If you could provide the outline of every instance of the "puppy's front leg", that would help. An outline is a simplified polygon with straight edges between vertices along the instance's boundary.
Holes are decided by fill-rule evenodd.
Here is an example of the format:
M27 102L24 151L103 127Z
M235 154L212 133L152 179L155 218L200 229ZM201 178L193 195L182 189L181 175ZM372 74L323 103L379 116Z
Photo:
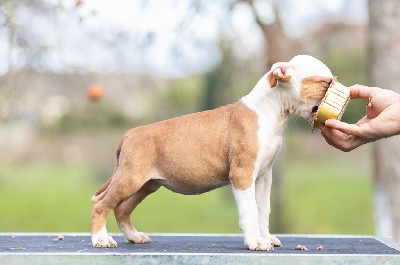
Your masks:
M271 250L272 246L271 241L261 237L259 229L258 216L258 211L256 203L255 194L255 186L254 181L250 187L244 190L238 189L233 184L233 193L237 204L239 215L239 222L240 228L244 236L245 246L250 250Z
M269 229L269 216L271 211L270 202L271 191L272 181L272 170L270 169L265 172L267 173L258 177L255 184L257 208L258 208L258 216L260 232L261 236L266 239L272 242L273 246L281 246L281 243L279 239L273 235L270 234Z

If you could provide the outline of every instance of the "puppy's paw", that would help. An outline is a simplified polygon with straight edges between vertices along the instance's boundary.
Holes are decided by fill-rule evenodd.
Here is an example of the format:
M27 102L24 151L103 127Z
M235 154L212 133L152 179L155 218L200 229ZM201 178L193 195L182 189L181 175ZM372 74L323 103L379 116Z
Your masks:
M271 240L265 238L259 237L260 238L253 239L249 239L245 241L245 247L250 250L255 251L268 251L273 250L273 244Z
M263 238L267 238L266 239L271 241L273 245L274 246L278 246L278 247L282 246L282 244L280 240L275 236L271 234L267 234L266 236L263 236Z
M92 235L92 243L93 247L100 248L110 248L117 247L117 244L115 240L110 236L108 236L102 237L94 235L93 237Z
M131 233L127 239L126 237L126 241L129 243L133 243L140 244L147 243L151 242L151 239L145 234L141 232L133 232L135 233Z

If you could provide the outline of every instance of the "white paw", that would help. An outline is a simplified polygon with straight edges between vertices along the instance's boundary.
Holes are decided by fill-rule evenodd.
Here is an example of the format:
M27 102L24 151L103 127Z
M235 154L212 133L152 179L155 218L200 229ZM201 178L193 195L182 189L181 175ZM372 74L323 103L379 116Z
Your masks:
M92 238L92 243L93 247L100 248L110 248L117 247L117 244L115 240L110 236L103 236L93 235Z
M149 243L151 240L147 235L141 232L133 232L135 233L131 233L127 239L126 237L126 241L129 243L134 243L138 244Z
M273 250L273 244L271 240L265 238L259 237L260 238L249 239L245 240L245 245L247 249L254 251L266 251Z
M266 236L261 236L264 238L271 241L274 247L275 246L280 246L278 247L282 246L282 244L280 240L275 236L271 234L267 234Z

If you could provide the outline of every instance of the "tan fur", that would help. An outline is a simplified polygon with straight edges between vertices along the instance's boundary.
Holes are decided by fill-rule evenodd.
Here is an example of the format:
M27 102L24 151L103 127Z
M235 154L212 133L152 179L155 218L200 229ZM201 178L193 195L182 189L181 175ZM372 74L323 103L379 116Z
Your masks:
M329 87L331 82L332 82L332 78L327 77L323 77L315 76L314 77L310 77L306 78L303 79L301 85L301 98L307 102L313 102L311 101L321 100L324 96Z
M275 87L277 83L277 81L272 72L270 72L267 76L267 82L269 83L270 87Z
M130 216L132 212L140 202L144 199L150 194L156 191L160 187L159 183L158 185L154 180L149 181L139 189L139 191L133 194L127 198L121 201L114 209L114 214L117 220L118 220L118 224L120 228L124 225L130 229L134 229L130 219Z
M258 117L256 113L250 110L242 104L232 113L231 122L231 130L232 138L230 154L231 162L231 170L229 176L230 181L235 189L244 190L250 187L252 180L252 173L253 175L258 149L258 140L257 136L258 130L258 125L257 121Z
M185 194L199 194L230 183L237 189L246 189L251 185L258 145L257 140L257 134L258 126L256 113L239 102L213 110L191 114L152 124L131 129L124 136L120 145L121 151L117 163L117 167L113 175L96 193L100 198L95 197L92 215L92 232L96 233L102 228L105 222L106 212L116 207L115 214L119 224L124 223L131 226L128 216L138 203L146 196L161 185L173 191ZM153 188L149 190L146 185L152 181Z
M97 196L104 192L106 190L110 183L112 179L112 176L95 192L95 196ZM119 143L118 145L117 154L116 153L117 159L116 164L114 172L117 170L119 162L119 157L121 149L121 147L125 139L124 137Z
M104 192L106 190L110 183L112 179L112 177L110 177L106 182L102 184L100 188L95 192L95 196L97 196Z

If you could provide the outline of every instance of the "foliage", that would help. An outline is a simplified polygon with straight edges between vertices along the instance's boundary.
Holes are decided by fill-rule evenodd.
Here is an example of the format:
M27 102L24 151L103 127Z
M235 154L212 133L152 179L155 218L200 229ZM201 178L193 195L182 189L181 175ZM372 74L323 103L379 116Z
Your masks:
M199 100L201 97L203 82L202 77L193 75L182 79L172 79L168 81L167 86L161 89L152 91L148 97L145 113L145 119L151 122L157 121L189 113L199 111L200 107Z
M248 59L239 58L234 54L232 44L225 40L220 42L220 47L222 54L222 60L216 67L203 75L204 85L203 110L211 109L238 101L243 96L250 92L256 83L262 77L264 68L260 66L260 62L259 58L246 58Z
M58 120L55 124L43 127L42 131L46 133L50 133L52 132L58 134L74 133L91 132L95 132L100 130L119 129L128 129L139 122L131 119L133 118L127 116L118 106L105 103L90 103L82 108L75 108L67 113Z

